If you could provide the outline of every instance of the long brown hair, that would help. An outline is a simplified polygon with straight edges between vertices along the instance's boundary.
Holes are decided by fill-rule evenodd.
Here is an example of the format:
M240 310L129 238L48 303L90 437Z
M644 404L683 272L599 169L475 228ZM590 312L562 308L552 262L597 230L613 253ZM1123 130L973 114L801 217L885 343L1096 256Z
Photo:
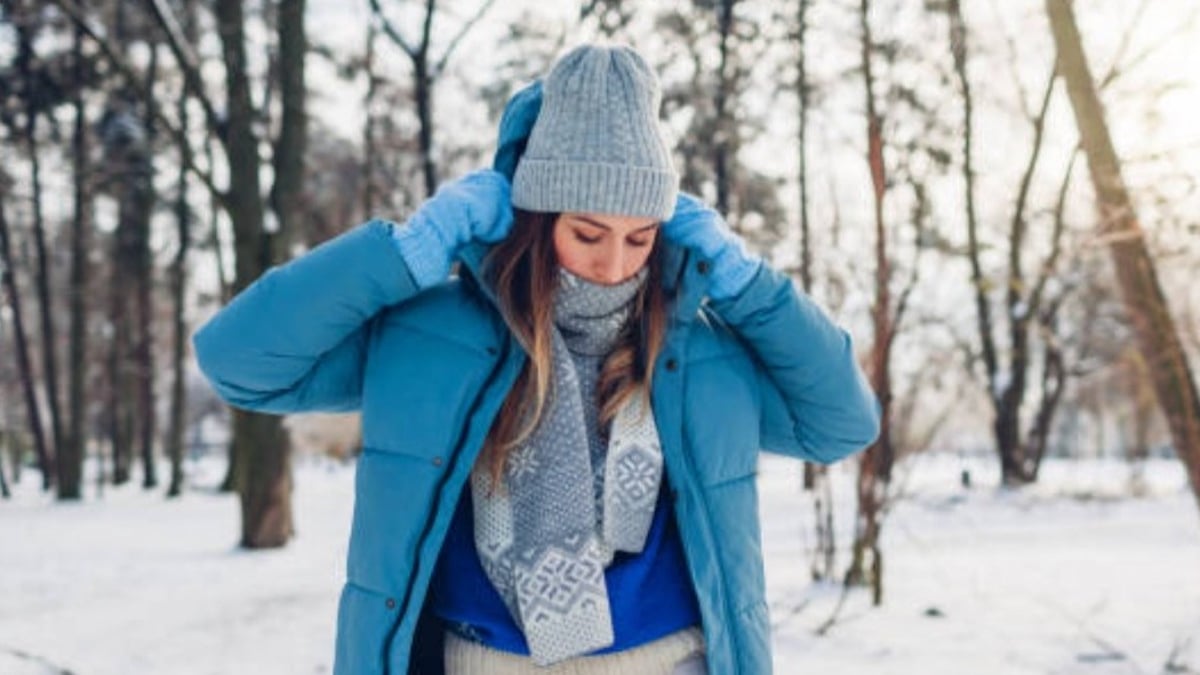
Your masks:
M559 266L553 243L553 228L559 214L528 211L514 207L514 223L509 235L490 250L484 261L484 273L495 290L502 315L516 338L530 356L504 402L484 444L483 456L489 464L492 489L496 487L509 454L530 436L545 410L551 387L551 333L555 292L559 281ZM636 393L644 396L645 410L649 410L653 365L662 346L667 322L665 293L662 287L662 232L656 238L647 262L648 276L633 300L630 314L616 345L602 365L597 384L600 427L610 422L624 403Z

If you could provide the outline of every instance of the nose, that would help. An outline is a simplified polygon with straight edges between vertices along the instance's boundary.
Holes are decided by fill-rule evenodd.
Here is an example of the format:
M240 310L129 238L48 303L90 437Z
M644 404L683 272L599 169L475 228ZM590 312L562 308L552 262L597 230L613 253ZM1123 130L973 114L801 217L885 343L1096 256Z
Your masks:
M597 269L597 275L604 283L611 284L615 284L622 280L624 273L623 259L624 255L621 247L617 246L599 261L599 269Z

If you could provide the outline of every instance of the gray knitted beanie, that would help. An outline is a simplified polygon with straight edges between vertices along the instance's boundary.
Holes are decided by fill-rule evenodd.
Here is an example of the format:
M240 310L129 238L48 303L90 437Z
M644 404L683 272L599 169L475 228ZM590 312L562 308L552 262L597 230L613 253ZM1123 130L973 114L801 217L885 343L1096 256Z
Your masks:
M669 219L673 213L680 180L658 118L662 92L656 75L636 51L624 45L604 46L584 44L561 55L545 78L542 106L512 180L512 205L531 211L553 212L574 211Z

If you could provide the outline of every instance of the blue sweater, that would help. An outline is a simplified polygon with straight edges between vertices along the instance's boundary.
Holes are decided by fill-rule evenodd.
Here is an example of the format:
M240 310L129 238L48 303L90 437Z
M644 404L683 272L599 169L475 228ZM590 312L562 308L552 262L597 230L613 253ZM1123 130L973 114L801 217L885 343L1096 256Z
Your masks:
M702 624L698 603L689 577L665 476L645 546L639 554L617 551L610 566L604 570L614 629L614 644L590 653L601 654L629 649L687 627ZM474 542L473 504L469 482L460 498L436 566L430 589L432 610L454 632L499 650L526 655L530 654L525 638L482 568Z

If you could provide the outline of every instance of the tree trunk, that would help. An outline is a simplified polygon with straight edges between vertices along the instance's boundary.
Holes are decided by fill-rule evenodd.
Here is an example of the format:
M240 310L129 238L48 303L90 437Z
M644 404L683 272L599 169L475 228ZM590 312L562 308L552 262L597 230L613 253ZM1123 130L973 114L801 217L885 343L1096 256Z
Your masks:
M966 68L967 60L966 27L962 17L959 0L949 0L946 8L949 14L950 42L954 65L962 96L964 130L962 136L963 172L967 233L967 254L971 269L971 279L982 358L988 387L988 397L993 409L993 432L1001 465L1002 482L1009 485L1019 473L1013 459L1016 436L1010 420L1005 414L1001 402L1009 386L1007 378L1001 375L988 296L988 284L984 278L980 257L979 229L975 197L975 177L973 169L973 94Z
M1051 239L1051 251L1043 263L1043 269L1034 285L1029 303L1031 314L1036 309L1040 332L1044 335L1041 383L1042 396L1032 424L1027 434L1022 453L1023 471L1030 482L1036 482L1048 445L1048 439L1066 385L1067 371L1062 347L1059 339L1057 315L1065 296L1061 294L1047 305L1042 298L1049 271L1054 268L1060 254L1062 235L1065 228L1065 207L1078 152L1072 155L1061 182L1054 212L1054 224Z
M99 127L104 146L105 166L118 208L116 228L113 237L109 288L108 413L113 485L122 485L130 479L141 412L145 413L139 383L143 375L138 358L139 312L141 303L142 249L146 246L153 199L152 168L146 123L138 111L138 104L151 105L144 97L152 92L153 71L147 79L133 79L122 89L110 95ZM118 4L111 19L111 29L117 49L124 51L130 38L126 5Z
M169 426L165 445L171 468L167 497L175 497L181 495L183 480L183 448L186 423L186 379L185 350L188 333L184 310L187 282L186 265L190 240L189 210L187 202L187 170L181 167L178 174L175 213L178 232L179 246L171 267L172 325L172 379L170 403ZM186 96L179 105L180 123L186 128L187 121L186 106ZM187 147L181 147L180 152L191 152Z
M228 207L224 200L210 194L210 233L209 244L214 254L220 292L220 302L223 307L233 296L234 281L228 278L225 271L226 265L223 252L225 245L222 239L220 228L221 221L220 214L227 211ZM238 482L237 469L239 465L236 455L238 444L230 443L227 450L228 458L226 473L219 487L220 492L234 492L238 490ZM212 136L208 135L205 139L205 149L206 162L209 166L213 165L215 155Z
M798 150L799 160L799 193L800 197L801 275L802 287L807 294L812 292L811 252L809 212L807 163L807 127L811 88L807 75L806 48L808 0L800 0L798 4L798 32L797 89L799 98L798 127L799 146Z
M874 92L873 41L869 18L870 1L861 0L860 10L861 46L861 67L863 72L867 123L868 161L872 182L876 244L875 295L872 310L874 334L870 369L872 384L881 405L880 435L861 457L857 485L858 507L852 563L846 574L847 584L870 583L874 605L881 605L883 589L883 558L880 544L883 510L894 457L890 428L891 397L890 360L893 327L890 288L890 265L884 216L884 200L886 192L886 170L883 154L882 120L878 111Z
M377 153L375 149L375 127L376 123L375 102L379 88L379 77L376 71L378 31L377 22L372 20L368 22L364 69L367 80L367 88L363 102L365 117L363 131L363 188L362 199L363 219L370 218L375 214L377 199L376 173Z
M275 177L271 197L272 206L280 226L272 235L274 260L283 261L291 258L291 247L296 237L302 212L304 173L304 161L307 145L307 127L305 77L305 54L307 47L304 26L305 0L281 0L278 7L279 65L281 108L280 131L275 143L273 156Z
M134 392L128 366L130 335L127 305L130 293L129 272L133 267L128 251L130 236L128 220L119 215L117 228L113 236L109 291L109 342L107 355L108 377L108 423L110 442L111 477L113 485L121 485L129 480L132 448L132 427L129 410L132 406ZM123 199L120 211L127 211Z
M41 332L43 372L42 377L50 414L51 430L51 447L48 451L52 473L59 450L63 445L63 429L59 399L56 332L54 324L50 276L42 204L41 168L37 135L37 121L42 112L44 94L33 73L32 64L34 57L33 11L29 11L17 22L18 44L17 67L24 85L25 111L24 138L30 161L31 199L32 204L34 244L37 258L35 283L38 300ZM56 477L53 473L49 478L52 483Z
M271 250L263 231L265 207L261 192L258 140L253 131L254 111L250 97L246 58L243 8L240 0L216 0L215 9L224 62L228 117L226 151L229 163L230 182L227 203L235 234L236 268L234 292L240 292L272 265ZM233 456L237 464L235 479L240 494L242 510L242 546L251 548L283 546L293 533L291 506L290 448L279 417L235 410L233 414Z
M138 407L136 418L140 434L139 440L143 469L143 489L151 489L158 486L156 456L154 451L157 425L157 417L154 390L156 368L154 358L154 313L153 290L154 268L150 243L151 219L156 198L153 182L154 173L152 151L156 131L153 117L146 103L142 121L145 132L144 155L139 158L137 195L136 230L136 278L137 298L135 366ZM157 69L158 45L151 44L150 56L144 101L153 101Z
M88 159L88 131L83 95L86 66L82 52L83 31L75 26L72 59L75 90L73 104L75 117L72 144L72 154L74 185L74 208L72 234L72 260L70 285L69 376L68 385L69 433L58 459L58 498L74 500L81 498L83 465L88 431L86 390L88 371L88 307L90 267L88 261L91 244L91 210L90 171Z
M183 493L183 450L186 427L186 370L185 357L188 329L185 317L186 290L188 281L186 264L191 241L190 212L188 202L188 176L186 168L192 153L191 144L181 141L177 146L182 159L177 175L174 211L177 227L178 248L171 267L172 323L172 379L170 403L169 424L165 445L171 468L167 497L177 497ZM185 0L182 7L182 26L184 34L189 43L194 44L196 39L195 0ZM180 128L186 132L189 128L188 101L190 89L185 81L183 94L180 98L177 110Z
M149 225L154 203L153 168L150 155L149 132L137 110L137 102L117 96L110 100L102 125L107 161L118 200L118 221L115 233L110 296L111 343L109 351L110 383L110 428L114 469L113 482L119 485L129 480L135 440L140 441L146 484L152 487L154 479L153 452L147 450L147 433L153 425L153 364L149 355L150 277Z
M426 5L420 47L408 51L413 64L414 92L416 110L419 122L418 145L421 155L426 192L426 196L432 196L436 190L438 179L433 144L434 123L433 115L432 87L434 75L430 61L430 48L433 21L437 8L437 0L426 0Z
M1022 454L1023 471L1028 480L1032 482L1036 480L1047 449L1049 436L1061 398L1065 390L1066 370L1062 350L1055 341L1048 341L1045 346L1044 361L1041 382L1041 398L1033 423L1029 429ZM1055 322L1051 318L1047 323L1051 327Z
M805 293L812 293L812 281L807 156L808 143L807 128L810 99L810 86L807 75L806 49L808 0L799 0L797 14L797 80L796 87L799 100L798 121L798 166L801 262L800 269L802 287ZM803 488L812 495L814 509L815 535L814 554L811 567L811 575L814 580L826 580L832 578L835 570L836 538L833 526L833 510L832 491L826 465L805 461L803 471Z
M1030 322L1039 310L1040 292L1031 293L1026 290L1031 284L1026 280L1023 269L1023 254L1025 250L1026 215L1028 196L1043 145L1046 115L1052 98L1056 76L1052 73L1046 84L1039 111L1032 119L1033 143L1018 189L1010 225L1008 244L1009 271L1005 292L1006 319L1009 329L1009 373L1007 386L991 399L997 408L995 433L1001 457L1002 482L1007 485L1019 485L1032 482L1036 474L1032 470L1027 444L1021 440L1021 411L1025 402L1030 364ZM1039 413L1039 421L1048 434L1054 406L1047 408L1048 399L1044 398ZM1059 229L1055 229L1056 237L1052 244L1057 251ZM1030 433L1040 433L1036 422ZM1053 368L1053 360L1046 361L1046 367ZM1047 345L1047 350L1054 350L1053 346ZM960 77L965 78L965 70Z
M1176 453L1185 466L1195 496L1200 506L1200 401L1187 358L1157 277L1154 263L1146 247L1135 209L1125 185L1119 160L1115 151L1069 0L1046 0L1046 7L1058 53L1060 71L1065 80L1099 206L1101 235L1108 241L1123 301L1132 322L1139 349L1152 379L1159 405L1167 422Z
M10 236L4 205L8 187L5 183L6 178L0 173L0 277L11 307L15 350L26 406L29 427L43 481L43 490L49 490L53 485L52 476L54 472L47 449L35 388L34 378L25 333L23 315L11 250ZM18 475L14 469L14 477Z
M730 155L732 151L732 135L734 127L728 108L729 104L731 76L729 72L732 48L730 44L733 30L733 6L737 0L720 0L714 4L717 12L717 23L719 60L716 89L714 93L714 110L716 135L713 146L713 158L714 180L716 187L716 209L723 214L729 213L730 203Z
M431 81L428 70L427 55L423 52L414 57L414 80L415 102L419 121L418 142L421 155L426 196L432 196L436 190L438 178L433 152L433 130Z

